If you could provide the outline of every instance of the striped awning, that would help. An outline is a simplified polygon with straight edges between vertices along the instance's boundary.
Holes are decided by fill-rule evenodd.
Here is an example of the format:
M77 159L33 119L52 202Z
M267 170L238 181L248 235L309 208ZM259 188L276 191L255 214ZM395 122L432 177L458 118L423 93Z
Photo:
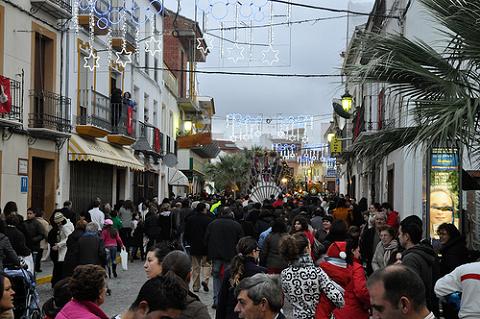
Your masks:
M124 147L116 147L107 142L96 139L88 139L72 134L69 141L68 152L69 161L91 161L121 167L125 167L134 170L143 171L145 168L143 164L135 158L132 149Z

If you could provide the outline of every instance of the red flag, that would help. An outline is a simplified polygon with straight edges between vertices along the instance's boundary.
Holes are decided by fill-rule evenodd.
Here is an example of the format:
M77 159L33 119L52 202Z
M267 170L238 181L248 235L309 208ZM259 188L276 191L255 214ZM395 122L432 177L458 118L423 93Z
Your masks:
M127 131L128 135L132 135L133 133L133 108L129 106L127 110Z
M11 96L10 83L10 79L7 78L0 75L0 114L5 113L10 113L11 109Z
M160 153L161 149L160 136L160 130L157 128L155 128L154 131L154 150L158 153Z

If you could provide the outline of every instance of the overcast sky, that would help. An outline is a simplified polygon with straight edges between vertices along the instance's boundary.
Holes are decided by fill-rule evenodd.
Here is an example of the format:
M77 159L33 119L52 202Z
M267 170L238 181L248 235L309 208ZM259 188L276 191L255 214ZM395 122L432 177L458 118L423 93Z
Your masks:
M199 70L266 73L337 74L343 61L340 55L345 49L347 26L347 17L333 19L307 23L277 26L273 28L245 29L238 31L236 35L233 31L206 31L215 36L222 36L228 40L222 41L215 37L206 63L198 63ZM343 90L340 78L286 78L250 77L226 75L198 75L198 88L201 95L214 97L217 118L223 118L230 113L259 114L300 114L321 115L331 113L331 99L341 96ZM232 5L228 6L216 5L214 9L215 18L211 11L207 16L206 29L215 29L222 26L227 27L235 26L235 17L238 16L239 23L259 25L269 24L271 20L271 10L269 5L261 8L262 15L250 16L248 10L236 15ZM291 0L294 2L338 9L348 9L370 13L374 0ZM338 16L344 16L344 13L336 13L292 6L290 21ZM285 22L288 18L286 5L276 4L273 9L273 23ZM195 0L181 0L181 14L190 18L195 19ZM262 51L267 50L271 41L273 50L278 50L279 61L269 65L276 55L271 53L272 59L264 59ZM366 17L350 17L350 37L355 25L366 22ZM239 42L260 44L264 46L243 45L236 48L229 40L235 40ZM176 0L165 0L167 8L176 11ZM198 6L208 10L209 0L197 0ZM268 0L249 0L247 1L262 6ZM197 20L202 24L202 11L198 9ZM210 0L210 3L227 2L233 0ZM322 117L320 121L329 122L329 117ZM222 12L224 8L229 8L229 12ZM272 29L273 37L269 36Z

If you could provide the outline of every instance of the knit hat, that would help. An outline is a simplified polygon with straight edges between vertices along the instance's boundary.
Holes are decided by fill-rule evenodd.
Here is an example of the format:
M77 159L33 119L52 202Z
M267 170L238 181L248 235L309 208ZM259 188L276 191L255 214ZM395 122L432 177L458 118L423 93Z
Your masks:
M56 212L54 216L54 222L57 223L63 222L65 219L64 215L60 212Z
M104 224L106 226L113 225L113 221L110 219L105 219Z
M346 259L347 256L346 251L346 242L344 241L336 241L338 242L333 242L329 247L327 251L327 256L333 258L337 258Z

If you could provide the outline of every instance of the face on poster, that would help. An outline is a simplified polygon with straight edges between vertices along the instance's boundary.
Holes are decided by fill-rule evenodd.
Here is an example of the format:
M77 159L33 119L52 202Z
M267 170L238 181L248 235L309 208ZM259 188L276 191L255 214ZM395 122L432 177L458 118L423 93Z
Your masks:
M430 184L430 205L429 209L430 215L430 222L429 229L431 238L438 238L437 231L438 226L444 223L453 223L458 229L459 225L459 178L458 153L454 152L449 152L439 149L434 149L432 153Z

